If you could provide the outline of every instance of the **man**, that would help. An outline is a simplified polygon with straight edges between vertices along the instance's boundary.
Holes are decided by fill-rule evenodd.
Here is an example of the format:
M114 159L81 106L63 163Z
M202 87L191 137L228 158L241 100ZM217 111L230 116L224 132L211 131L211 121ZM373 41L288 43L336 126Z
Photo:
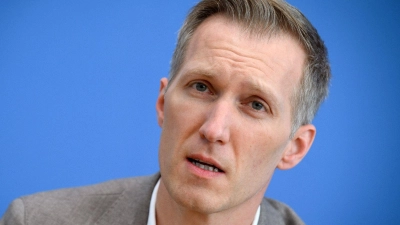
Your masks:
M158 224L303 224L296 214L284 204L263 197L275 169L290 169L300 162L311 146L317 129L310 124L319 106L327 94L330 72L325 46L316 31L304 16L294 8L279 0L204 0L194 7L180 31L178 42L172 61L170 77L161 79L160 91L156 104L158 122L162 130L159 151L160 174L154 176L112 181L97 185L42 193L14 200L0 224Z

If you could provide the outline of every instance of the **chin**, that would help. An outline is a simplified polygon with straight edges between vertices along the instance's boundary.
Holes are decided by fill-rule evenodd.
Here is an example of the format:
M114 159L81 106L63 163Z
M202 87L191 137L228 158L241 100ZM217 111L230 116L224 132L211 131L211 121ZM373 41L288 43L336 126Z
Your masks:
M221 206L221 202L220 202L216 204L215 200L217 199L213 198L211 202L209 198L200 198L202 199L192 197L192 198L181 199L177 199L178 204L189 210L203 215L208 214L216 213L222 211L223 211L223 207Z
M179 188L172 188L169 192L174 201L184 208L197 213L202 214L210 214L222 211L224 210L224 205L226 205L224 200L221 196L216 193L212 193L212 191L208 189L204 189L196 187L184 187L180 186Z

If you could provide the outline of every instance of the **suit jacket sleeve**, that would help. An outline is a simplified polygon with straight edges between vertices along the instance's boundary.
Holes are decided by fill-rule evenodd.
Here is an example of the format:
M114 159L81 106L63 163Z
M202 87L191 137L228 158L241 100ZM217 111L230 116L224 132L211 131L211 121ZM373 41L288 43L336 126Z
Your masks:
M3 217L0 221L0 225L21 225L25 224L24 219L24 204L22 200L20 199L15 199L10 205Z

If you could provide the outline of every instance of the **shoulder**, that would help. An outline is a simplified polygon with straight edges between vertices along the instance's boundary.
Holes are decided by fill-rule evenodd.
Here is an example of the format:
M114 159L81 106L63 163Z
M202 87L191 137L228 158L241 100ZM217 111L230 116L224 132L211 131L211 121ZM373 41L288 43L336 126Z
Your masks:
M112 180L92 185L82 186L83 187L66 188L57 190L42 192L27 196L22 197L22 199L28 201L36 199L45 198L57 198L61 199L66 198L68 199L85 196L98 195L117 195L127 190L139 188L151 187L154 182L151 181L157 181L159 176L155 175L151 176L147 176L128 178Z
M304 225L304 223L299 217L290 207L283 203L272 199L266 198L264 198L261 204L261 211L259 223L260 225L263 224L286 225Z
M143 192L150 191L154 187L153 180L157 181L158 179L155 175L153 176L140 177L121 179L113 180L97 184L73 188L68 188L44 192L22 197L20 199L24 202L25 206L32 204L36 206L44 205L48 206L53 204L62 205L65 207L69 205L80 204L84 202L87 204L91 204L111 201L113 200L126 191Z
M113 180L98 184L74 188L69 188L44 192L22 197L13 201L3 218L0 224L25 224L23 221L28 221L33 224L85 224L92 223L102 218L104 214L109 213L116 206L123 204L127 201L134 202L131 207L146 207L151 198L151 194L155 184L159 178L159 174L151 176ZM16 220L21 221L17 223Z

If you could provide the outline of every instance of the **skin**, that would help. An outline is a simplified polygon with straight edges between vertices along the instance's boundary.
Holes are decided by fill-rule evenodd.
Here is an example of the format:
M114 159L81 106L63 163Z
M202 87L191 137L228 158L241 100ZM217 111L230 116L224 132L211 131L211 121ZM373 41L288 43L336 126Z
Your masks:
M251 224L257 209L267 188L275 168L286 169L292 168L304 157L311 145L315 135L315 126L306 125L299 128L293 138L289 139L291 130L291 103L290 99L299 83L305 63L306 55L300 44L291 36L284 34L261 38L251 37L237 24L220 15L216 15L205 20L194 33L187 50L187 55L180 71L169 85L166 78L161 79L160 92L156 105L158 122L162 129L159 152L161 179L156 206L156 214L157 224ZM193 165L192 160L199 160L218 167L218 172L204 170Z

